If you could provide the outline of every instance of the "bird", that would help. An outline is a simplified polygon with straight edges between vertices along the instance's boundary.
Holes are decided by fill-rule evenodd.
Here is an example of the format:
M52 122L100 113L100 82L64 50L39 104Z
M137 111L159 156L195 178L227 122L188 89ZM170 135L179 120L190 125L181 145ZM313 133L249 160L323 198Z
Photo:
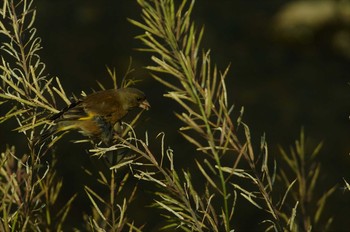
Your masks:
M132 110L138 107L147 110L151 107L146 98L146 96L141 90L134 88L127 87L125 88L103 90L95 92L79 100L73 102L58 113L53 115L48 118L49 123L54 125L46 131L42 133L38 141L44 141L51 136L63 131L77 130L84 135L95 139L98 138L107 145L111 145L114 134L114 126L118 123Z

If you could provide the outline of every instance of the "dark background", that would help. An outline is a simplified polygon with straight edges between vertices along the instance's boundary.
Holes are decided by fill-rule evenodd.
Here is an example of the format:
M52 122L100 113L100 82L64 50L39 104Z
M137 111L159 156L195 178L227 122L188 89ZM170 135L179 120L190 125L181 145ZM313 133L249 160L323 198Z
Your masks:
M244 119L251 129L254 142L258 143L261 135L266 133L271 155L278 156L277 144L287 148L292 145L303 127L312 144L323 141L324 145L320 157L322 168L320 192L335 185L340 184L326 213L335 215L334 228L342 229L348 228L349 194L343 191L343 177L350 181L349 132L349 122L350 90L349 86L350 54L346 46L350 44L350 24L340 18L332 18L316 25L302 25L290 30L287 26L281 26L279 15L292 1L228 0L211 1L197 0L192 18L198 26L205 25L203 47L211 49L212 59L222 71L231 63L231 67L227 81L229 99L238 109L243 105L245 109ZM78 94L83 90L89 93L92 88L97 89L96 80L108 85L109 81L106 66L115 67L120 78L124 76L132 56L132 66L137 70L130 75L143 80L137 86L147 94L152 107L151 111L144 113L145 122L137 129L142 133L147 129L151 139L161 131L166 132L167 143L175 150L175 159L179 166L187 166L180 162L194 151L192 147L183 147L187 143L177 134L178 125L174 124L173 112L177 106L161 96L167 90L152 79L142 67L150 64L149 55L133 50L143 45L133 37L143 32L127 22L127 18L140 19L140 10L135 1L87 0L36 0L37 18L36 24L43 46L41 57L46 64L49 75L60 77L66 92ZM58 166L67 186L63 193L69 196L83 187L77 183L87 184L80 166L89 166L91 163L81 145L69 144L69 138L75 134L59 142L58 146L59 162ZM155 217L143 215L143 209L137 209L138 214L130 216L151 224ZM86 209L83 199L76 201L71 219L73 222L75 213ZM238 226L242 229L250 229L250 222L239 221ZM1 133L1 141L12 142ZM247 215L259 217L253 214L247 211ZM70 151L66 150L68 143Z

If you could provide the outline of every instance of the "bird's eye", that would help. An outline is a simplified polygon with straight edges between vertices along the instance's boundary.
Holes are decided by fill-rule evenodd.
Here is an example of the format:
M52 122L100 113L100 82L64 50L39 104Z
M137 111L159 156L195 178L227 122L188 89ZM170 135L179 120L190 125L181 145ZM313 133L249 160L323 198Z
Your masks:
M143 100L143 98L139 97L137 99L138 102Z

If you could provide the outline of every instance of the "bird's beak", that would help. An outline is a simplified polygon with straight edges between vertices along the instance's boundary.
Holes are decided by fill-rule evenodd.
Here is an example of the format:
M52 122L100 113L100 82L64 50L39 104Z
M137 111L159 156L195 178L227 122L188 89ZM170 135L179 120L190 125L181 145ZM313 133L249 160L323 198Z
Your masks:
M139 107L145 109L145 110L149 110L150 106L151 107L148 101L146 100L145 100L139 104Z

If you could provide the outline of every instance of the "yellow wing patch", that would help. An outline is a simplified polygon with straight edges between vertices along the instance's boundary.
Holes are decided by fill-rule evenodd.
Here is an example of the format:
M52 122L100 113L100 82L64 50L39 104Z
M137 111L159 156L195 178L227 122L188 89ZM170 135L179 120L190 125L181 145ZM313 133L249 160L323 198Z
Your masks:
M91 113L87 113L89 114L85 117L82 117L77 120L81 121L88 120L92 120L94 118L95 114L94 114L90 112Z
M70 124L72 125L58 127L57 132L62 131L66 131L67 130L79 128L76 124Z

